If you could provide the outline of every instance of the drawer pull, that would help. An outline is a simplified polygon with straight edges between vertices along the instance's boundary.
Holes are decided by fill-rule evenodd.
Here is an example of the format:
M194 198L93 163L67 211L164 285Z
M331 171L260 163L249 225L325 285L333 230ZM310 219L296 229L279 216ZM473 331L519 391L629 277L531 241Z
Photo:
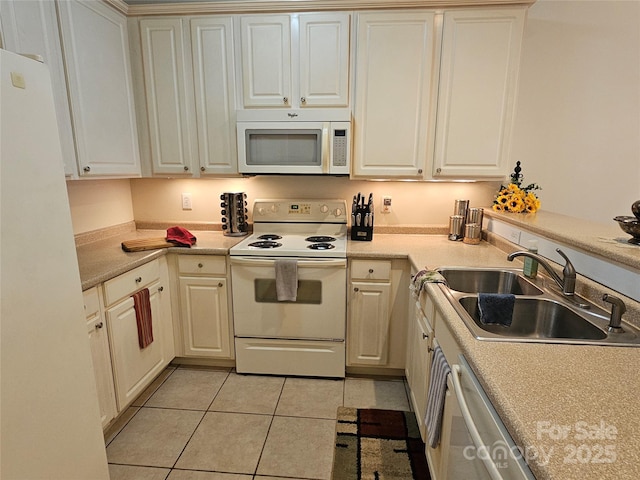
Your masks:
M135 282L137 283L141 283L142 281L142 277L137 277L136 279L135 277Z
M223 283L221 282L219 282L218 285L219 288L223 287Z
M357 288L356 286L354 289L354 292L358 292L359 290L358 286Z
M430 336L424 333L422 333L422 338L424 339L428 339L429 337Z
M95 327L96 330L103 328L103 322L100 322L96 324Z
M198 263L198 268L203 268L204 265L202 263Z
M370 274L373 274L374 273L374 269L370 268L369 271Z
M158 288L158 292L163 292L164 288L165 287L161 286Z

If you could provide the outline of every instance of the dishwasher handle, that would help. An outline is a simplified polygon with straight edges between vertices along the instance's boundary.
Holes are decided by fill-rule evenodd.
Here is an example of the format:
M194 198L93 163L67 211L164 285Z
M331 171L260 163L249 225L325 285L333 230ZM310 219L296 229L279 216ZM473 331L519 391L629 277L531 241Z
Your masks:
M466 401L460 380L461 366L457 364L451 366L452 373L451 377L453 384L455 393L459 406L461 412L473 442L477 449L484 447L484 443L481 437L477 427L474 422ZM503 477L492 460L485 455L482 455L481 458L492 480L503 480Z

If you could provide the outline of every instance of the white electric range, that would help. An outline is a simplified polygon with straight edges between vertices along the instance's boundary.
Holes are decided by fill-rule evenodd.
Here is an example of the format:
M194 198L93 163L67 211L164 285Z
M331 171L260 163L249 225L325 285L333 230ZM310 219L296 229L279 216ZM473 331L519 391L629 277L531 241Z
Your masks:
M320 200L291 199L287 200L257 200L253 207L254 233L230 249L236 358L236 368L239 373L251 373L332 377L344 377L345 368L346 292L346 247L347 243L346 204L345 200ZM297 287L295 300L278 301L278 262L294 263Z

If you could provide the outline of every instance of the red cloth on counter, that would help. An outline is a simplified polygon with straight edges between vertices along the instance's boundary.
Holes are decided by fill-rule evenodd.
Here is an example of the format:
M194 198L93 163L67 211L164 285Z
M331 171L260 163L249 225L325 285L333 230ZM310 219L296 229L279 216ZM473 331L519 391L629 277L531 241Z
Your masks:
M179 226L175 226L167 229L167 233L166 240L173 243L176 243L181 246L186 246L190 247L196 243L196 237L190 232L184 228Z
M149 289L145 288L132 295L136 317L138 335L139 347L143 349L153 342L152 314L151 310Z

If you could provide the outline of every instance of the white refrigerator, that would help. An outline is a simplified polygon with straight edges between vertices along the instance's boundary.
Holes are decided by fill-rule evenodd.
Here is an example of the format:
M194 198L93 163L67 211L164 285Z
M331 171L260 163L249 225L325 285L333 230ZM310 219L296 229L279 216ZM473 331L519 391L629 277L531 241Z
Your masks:
M0 49L0 390L0 478L8 480L57 479L106 480L109 476L83 308L83 302L50 78L47 67L40 62Z

